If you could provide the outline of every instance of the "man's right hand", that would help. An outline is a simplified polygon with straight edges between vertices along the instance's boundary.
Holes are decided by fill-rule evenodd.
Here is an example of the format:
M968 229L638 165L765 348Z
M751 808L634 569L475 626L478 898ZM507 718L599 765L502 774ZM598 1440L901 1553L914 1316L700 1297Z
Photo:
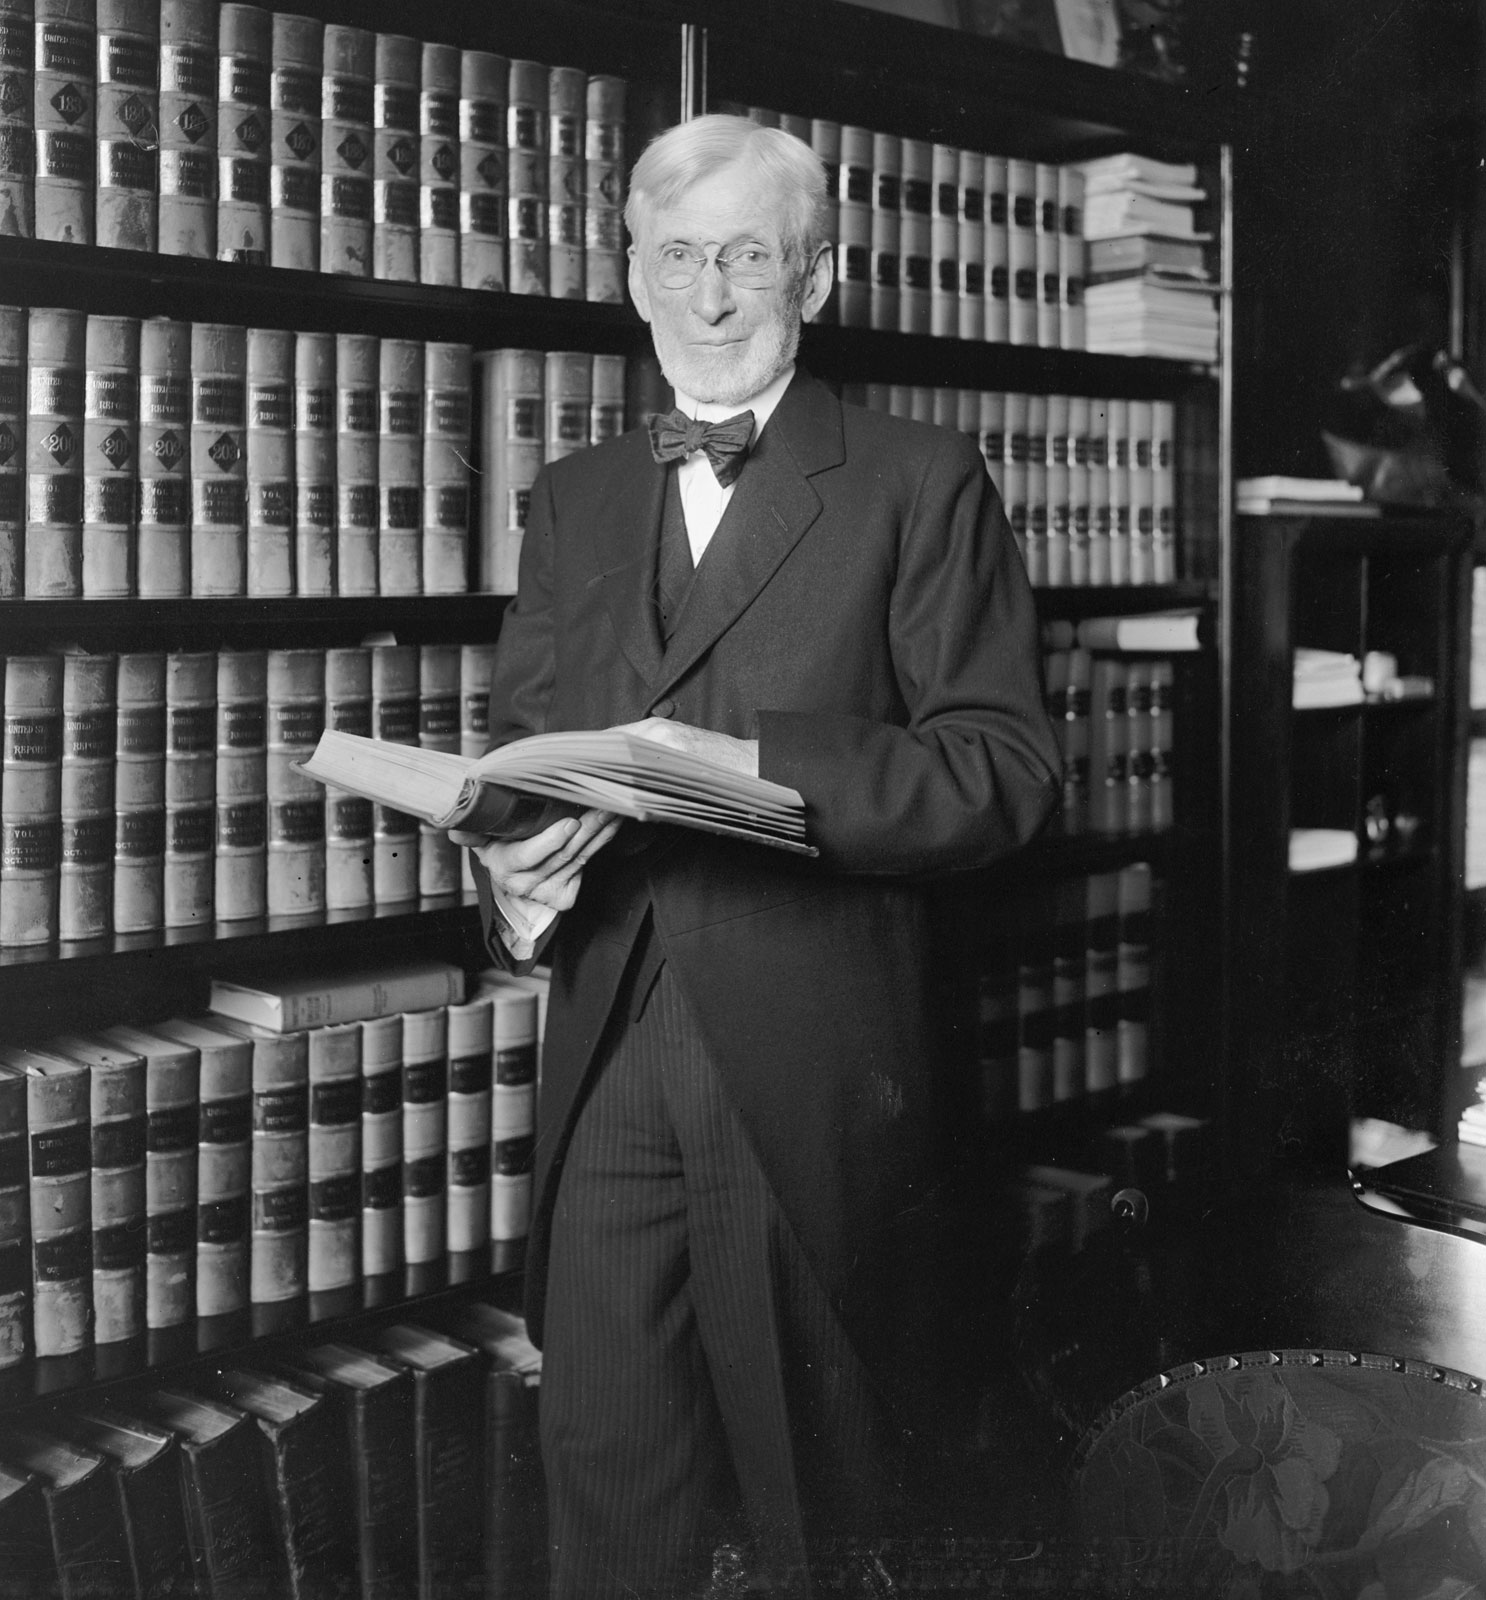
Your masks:
M499 892L512 900L562 911L570 909L576 900L584 864L614 837L622 819L599 808L584 811L578 818L566 818L523 840L502 840L454 829L448 834L454 844L472 848Z

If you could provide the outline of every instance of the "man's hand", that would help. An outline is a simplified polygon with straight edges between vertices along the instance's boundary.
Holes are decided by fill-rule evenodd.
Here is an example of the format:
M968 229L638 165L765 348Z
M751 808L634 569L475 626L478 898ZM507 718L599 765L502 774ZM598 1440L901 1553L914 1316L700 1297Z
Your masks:
M750 776L758 777L758 740L741 740L727 735L658 717L652 717L618 727L617 731L638 735L676 750L702 757Z
M449 830L452 843L472 848L498 890L510 899L565 911L575 904L584 864L615 836L622 819L602 809L589 809L578 818L565 818L539 833L522 840L501 840L459 830Z

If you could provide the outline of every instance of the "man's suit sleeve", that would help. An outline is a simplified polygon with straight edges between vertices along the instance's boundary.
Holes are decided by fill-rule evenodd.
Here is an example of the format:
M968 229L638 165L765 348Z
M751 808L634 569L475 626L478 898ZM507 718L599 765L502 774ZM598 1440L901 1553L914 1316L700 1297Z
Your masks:
M760 775L798 789L806 799L809 831L825 862L841 870L880 873L934 873L988 864L1032 837L1055 806L1060 786L1058 749L1043 704L1037 621L1029 584L998 496L973 445L947 433L925 467L903 522L886 632L907 719L904 725L841 715L759 709Z

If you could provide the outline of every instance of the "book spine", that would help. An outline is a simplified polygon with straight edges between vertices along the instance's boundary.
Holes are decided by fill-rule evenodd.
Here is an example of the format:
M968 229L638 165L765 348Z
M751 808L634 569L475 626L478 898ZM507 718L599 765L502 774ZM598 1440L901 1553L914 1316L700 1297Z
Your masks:
M1174 726L1174 702L1175 678L1173 662L1159 659L1151 667L1151 729L1150 733L1151 789L1151 825L1154 830L1163 831L1173 826L1174 818L1171 760Z
M191 398L191 329L188 323L151 317L140 324L139 352L136 590L142 598L182 597L189 594L190 501L189 482Z
M505 989L492 995L492 1045L493 1075L491 1125L490 1237L496 1242L509 1242L525 1238L529 1228L538 1044L538 998L532 993Z
M1070 531L1069 582L1075 586L1087 587L1091 582L1092 486L1089 452L1090 400L1083 396L1071 396L1069 402L1069 509Z
M1035 345L1038 340L1038 304L1039 300L1037 163L1027 160L1009 159L1007 163L1007 252L1009 287L1008 341L1018 345Z
M253 1423L240 1415L236 1424L207 1442L184 1441L182 1486L197 1582L202 1593L214 1596L260 1596L282 1591L283 1578L277 1541L257 1457Z
M218 157L217 260L265 266L269 262L271 133L270 80L272 64L272 16L260 7L224 0L218 15Z
M27 1155L27 1080L18 1074L0 1080L0 1369L20 1363L30 1351L32 1320L32 1279L30 1201Z
M485 466L481 489L481 588L489 593L515 594L520 554L532 484L544 460L544 359L541 352L530 350L501 350L481 354L482 411L482 458Z
M100 938L110 930L111 919L115 809L116 661L112 655L66 654L63 664L60 803L59 936L64 941Z
M415 1448L421 1592L431 1596L454 1596L468 1591L480 1570L483 1540L483 1366L473 1357L432 1372L415 1371Z
M1126 707L1128 716L1126 774L1126 831L1132 833L1151 831L1152 825L1152 669L1152 662L1132 658L1126 666Z
M0 237L33 238L35 226L34 197L35 152L34 63L35 44L33 0L9 0L0 10Z
M592 399L592 356L579 352L548 352L544 365L545 426L544 458L550 462L587 447Z
M269 915L296 915L325 910L325 796L322 787L295 767L312 752L325 723L325 656L318 649L270 650L267 665L267 796L269 809L267 855L267 909Z
M324 272L364 278L372 275L373 191L373 128L375 37L369 30L340 24L326 24L323 37L321 127L320 267Z
M283 1426L260 1420L260 1453L269 1469L278 1543L288 1577L290 1595L309 1597L346 1592L347 1579L355 1567L355 1535L345 1515L345 1500L351 1477L344 1457L339 1415L330 1403L317 1395L308 1408Z
M417 648L409 646L381 645L372 647L371 669L373 736L393 742L416 745L418 741L419 699L419 658ZM373 885L376 904L397 903L415 898L418 891L418 820L389 806L374 806Z
M1133 464L1130 431L1130 403L1126 398L1112 397L1106 401L1109 523L1109 570L1107 580L1112 585L1125 585L1131 581L1132 557L1132 511L1131 478Z
M418 40L398 34L380 33L376 36L375 81L373 108L373 220L372 243L373 277L415 283L418 278L419 137L418 130L421 54Z
M83 521L81 567L82 591L86 598L127 597L135 591L135 528L137 516L138 410L140 324L137 318L88 316L85 337L85 378L82 465Z
M957 334L962 339L979 341L988 337L986 322L988 287L987 231L985 182L986 160L979 152L956 149L956 239L958 304L957 311Z
M293 1299L307 1288L308 1125L307 1040L302 1032L254 1039L250 1299L256 1304Z
M76 598L82 594L82 451L85 380L86 315L80 311L32 308L28 313L26 458L27 466L27 497L24 551L24 589L27 598Z
M1155 520L1153 434L1154 426L1153 409L1151 401L1131 400L1129 404L1130 446L1130 501L1131 545L1129 582L1139 584L1155 582Z
M199 597L237 596L246 593L246 330L239 326L194 322L191 334L191 519L190 560L192 595Z
M1145 1080L1150 1068L1151 969L1150 928L1153 899L1153 878L1150 863L1138 862L1124 868L1118 873L1117 908L1116 988L1118 1017L1117 1032L1117 1081L1124 1086Z
M586 300L597 303L622 304L625 296L626 263L623 220L625 152L624 133L627 87L624 79L609 75L589 76L586 88L584 227L584 284Z
M591 399L589 423L589 444L599 444L617 436L624 430L626 373L625 357L616 355L595 354L592 358Z
M249 1215L251 1186L252 1046L246 1041L200 1044L200 1105L197 1158L196 1269L196 1314L205 1318L242 1310L249 1301Z
M462 53L459 110L459 250L460 282L463 287L501 291L506 287L506 211L507 205L506 110L509 60L486 51L466 50Z
M175 1327L190 1322L196 1311L195 1268L196 1264L199 1055L194 1047L178 1046L147 1056L146 1095L147 1324L151 1328Z
M1083 930L1084 889L1079 879L1061 880L1052 886L1052 1099L1055 1104L1081 1097L1085 1091L1085 1032L1084 1021L1085 957Z
M1060 304L1058 326L1060 346L1065 349L1083 350L1087 341L1084 295L1087 272L1085 242L1083 236L1084 178L1077 165L1068 164L1057 168L1057 200L1059 211L1059 231L1057 254Z
M0 305L0 599L21 597L24 590L25 496L26 482L26 311L17 307ZM0 110L0 236L4 236L5 138L4 113ZM0 97L5 93L6 75L4 56L7 38L7 18L0 13Z
M1047 477L1047 584L1064 588L1072 582L1072 524L1068 441L1069 396L1054 394L1047 397L1046 469Z
M508 252L507 285L510 292L545 296L548 292L549 272L548 239L548 68L539 62L511 60L507 112Z
M315 18L275 12L272 18L272 70L270 78L270 264L301 271L314 271L319 268L320 200L321 81L323 60L323 24Z
M897 135L874 132L872 144L873 190L871 222L871 277L869 297L869 324L873 329L898 330L901 301L901 231L902 141Z
M446 1239L449 1252L466 1252L482 1248L489 1242L491 1213L490 1197L493 1064L492 1043L492 1003L489 996L447 1007L448 1055L447 1157L446 1178Z
M1156 583L1173 583L1178 577L1178 535L1176 509L1175 406L1171 400L1157 400L1152 403L1152 459L1154 520L1152 567L1152 581Z
M181 1453L178 1439L171 1439L147 1461L117 1475L117 1491L122 1507L130 1557L138 1574L141 1593L154 1596L188 1595L196 1591L180 1488Z
M160 253L212 260L216 255L217 161L217 6L210 0L160 0L159 126L160 130L158 236Z
M5 662L3 755L0 759L0 946L43 945L58 937L63 660L59 655L11 656Z
M217 665L215 652L175 652L166 658L166 718L164 776L165 819L164 920L166 927L199 926L213 921L213 840L215 787L214 734Z
M584 207L586 187L585 134L587 75L577 68L552 67L548 75L548 264L549 292L553 298L578 299L585 298L585 224Z
M423 645L419 651L419 722L418 743L424 748L459 754L460 732L460 647L456 645ZM419 894L426 897L456 893L460 885L460 851L452 844L446 831L419 821Z
M247 594L258 596L288 596L295 592L293 562L294 492L293 380L294 334L280 329L251 328L246 331L246 496L247 500L246 571Z
M327 786L324 803L326 906L333 910L362 908L374 903L373 854L373 808L370 801ZM371 658L368 650L353 647L327 649L325 659L325 725L329 729L370 737L372 729L371 696Z
M958 337L960 303L962 291L961 266L958 250L959 228L958 152L953 146L935 143L931 151L930 293L930 332L937 337Z
M361 1270L369 1278L394 1271L403 1265L403 1227L402 1214L403 1158L402 1129L403 1118L402 1015L398 1014L362 1022L361 1149Z
M366 1600L397 1600L418 1590L416 1527L409 1527L408 1508L416 1504L412 1381L403 1373L398 1380L370 1390L353 1391L350 1398L352 1458L355 1465L360 1567Z
M80 245L94 243L94 143L96 123L95 20L93 0L38 0L35 9L34 107L36 151L35 188L35 237Z
M1090 402L1090 411L1087 447L1089 470L1090 530L1089 582L1092 587L1110 583L1111 564L1110 479L1108 449L1108 401L1094 397Z
M51 1076L32 1075L27 1077L27 1111L34 1290L34 1345L36 1356L67 1355L85 1349L91 1333L91 1160L89 1074L80 1066L75 1072Z
M375 595L378 591L377 564L380 352L378 338L369 335L343 334L336 335L337 435L337 592L343 597Z
M382 339L380 349L379 425L378 442L378 592L383 595L416 595L422 591L421 554L423 431L424 347L420 341L408 339Z
M460 282L459 131L459 103L462 53L454 46L424 42L421 48L421 85L419 105L419 280L426 284L458 286Z
M302 596L330 596L337 593L335 552L336 532L336 346L333 334L300 332L294 335L294 554L295 592Z
M1039 393L1026 396L1027 414L1025 465L1027 483L1024 554L1029 582L1036 586L1049 585L1047 428L1048 412L1048 397Z
M1129 831L1127 765L1128 751L1127 666L1114 657L1096 656L1092 664L1090 720L1090 824L1093 831L1105 834L1119 834Z
M102 246L153 252L157 249L159 0L97 0L97 145L96 242Z
M422 460L422 592L426 594L465 593L469 586L470 472L472 352L468 344L429 342L424 348L424 374Z
M91 1138L92 1287L95 1343L117 1343L140 1335L146 1327L146 1097L144 1058L131 1055L108 1065L96 1060L90 1064Z
M403 1014L403 1186L404 1259L410 1265L438 1260L446 1251L447 1090L448 1086L447 1009L443 1007Z
M261 918L267 911L267 768L266 657L263 651L222 651L218 662L215 743L215 888L217 917L222 921Z
M1001 156L987 155L981 158L984 219L984 337L990 342L1009 342L1012 292L1010 241L1011 228L1008 159Z
M488 743L488 727L489 691L495 648L493 644L476 643L460 645L460 726L459 753L468 758L475 758L485 753Z
M902 168L900 242L899 332L930 334L933 273L932 248L933 226L932 147L926 140L906 139L902 141Z
M1034 249L1036 277L1035 331L1037 345L1046 348L1057 348L1060 344L1061 286L1059 276L1059 257L1061 233L1061 219L1058 201L1058 168L1048 163L1034 163L1035 235Z
M124 653L118 658L117 689L116 757L114 786L115 806L112 923L115 933L136 933L160 928L164 923L163 884L165 837L165 657L161 653Z
M358 1021L318 1028L308 1035L309 1113L308 1142L308 1287L311 1292L336 1289L355 1282L361 1269L360 1214L362 1086L361 1078L362 1026Z

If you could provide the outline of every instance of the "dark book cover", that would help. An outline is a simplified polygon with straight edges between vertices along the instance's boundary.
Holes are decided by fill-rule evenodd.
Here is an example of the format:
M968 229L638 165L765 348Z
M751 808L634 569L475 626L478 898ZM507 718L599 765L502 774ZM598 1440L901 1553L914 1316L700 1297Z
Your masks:
M133 1584L125 1532L111 1473L102 1457L44 1432L8 1425L0 1433L0 1459L39 1478L46 1521L57 1572L57 1592L63 1600L100 1600L104 1597L139 1595Z
M17 1596L40 1596L57 1594L59 1579L48 1527L40 1477L17 1468L0 1467L0 1569L11 1586L10 1593Z
M378 1331L371 1339L375 1351L411 1372L414 1392L415 1462L418 1536L419 1600L461 1600L470 1592L483 1565L484 1487L483 1399L484 1365L477 1351L462 1342L419 1326L399 1324Z
M355 1530L345 1513L348 1490L346 1459L333 1408L318 1395L297 1384L255 1371L228 1369L207 1380L217 1397L248 1414L255 1426L259 1464L285 1566L285 1596L298 1600L349 1600L358 1593Z
M344 1345L330 1343L295 1352L282 1363L283 1369L297 1382L321 1395L337 1417L340 1446L349 1452L356 1521L361 1600L402 1600L418 1591L413 1379L408 1371Z
M102 1457L109 1466L123 1526L134 1587L138 1600L185 1600L198 1595L182 1499L180 1446L176 1436L163 1427L151 1426L101 1406L62 1411L48 1421L72 1442Z
M186 1525L200 1595L206 1600L258 1600L283 1592L285 1583L269 1503L261 1481L254 1424L242 1411L173 1391L159 1390L142 1393L137 1399L153 1420L164 1424L179 1436Z

